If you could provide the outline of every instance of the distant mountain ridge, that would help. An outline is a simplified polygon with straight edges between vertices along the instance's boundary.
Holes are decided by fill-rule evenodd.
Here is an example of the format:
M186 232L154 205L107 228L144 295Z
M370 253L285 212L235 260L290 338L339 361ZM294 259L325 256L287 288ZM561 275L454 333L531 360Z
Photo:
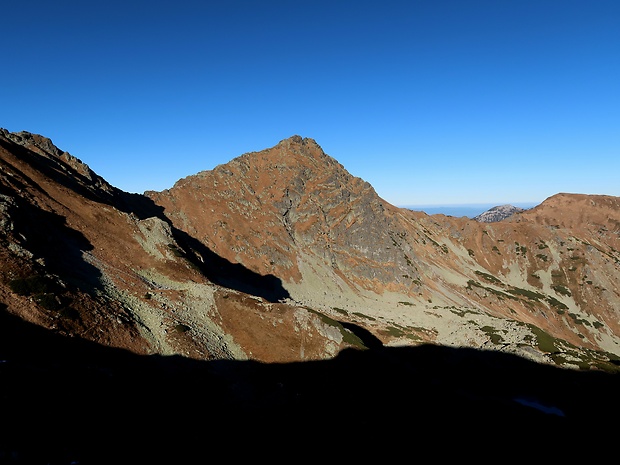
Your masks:
M400 207L416 211L422 211L430 215L441 214L448 216L459 217L467 217L472 219L493 208L498 206L498 204L479 204L448 204L442 205L438 204L432 205L403 205ZM534 207L538 205L538 203L530 202L520 202L511 204L516 207L526 210Z
M525 211L525 209L511 205L499 205L501 206L496 206L474 217L473 219L480 222L490 223L495 222L501 221L517 213Z

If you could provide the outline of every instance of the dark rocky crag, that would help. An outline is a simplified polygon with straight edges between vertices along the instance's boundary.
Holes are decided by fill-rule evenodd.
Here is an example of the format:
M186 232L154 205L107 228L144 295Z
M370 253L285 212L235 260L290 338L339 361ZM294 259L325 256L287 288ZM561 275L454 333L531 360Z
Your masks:
M368 183L352 176L313 140L294 136L266 150L245 154L217 168L184 178L167 191L131 195L114 188L79 160L40 135L0 131L0 396L4 414L0 442L0 460L15 463L135 463L204 461L205 451L248 458L290 456L280 445L296 446L318 460L324 453L316 438L338 444L331 457L361 458L378 451L444 435L460 458L484 435L486 452L518 442L522 451L561 454L555 441L578 432L585 444L595 430L597 445L606 439L606 425L620 413L618 400L620 239L620 198L559 193L534 208L493 223L401 210L382 200Z

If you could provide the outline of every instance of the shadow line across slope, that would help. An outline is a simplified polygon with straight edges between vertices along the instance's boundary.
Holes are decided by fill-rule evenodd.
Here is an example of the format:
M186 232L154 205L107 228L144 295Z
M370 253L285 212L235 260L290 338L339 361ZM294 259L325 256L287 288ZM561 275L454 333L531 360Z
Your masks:
M423 453L432 441L444 441L449 448L435 451L442 456L474 456L483 448L487 453L500 447L516 447L516 453L542 445L557 458L571 446L569 438L577 436L587 445L586 437L596 431L599 442L620 412L618 376L600 372L579 372L542 365L509 354L427 345L405 348L348 349L329 360L275 364L232 360L198 361L177 356L142 356L75 338L63 337L13 316L2 306L0 315L0 407L3 416L0 433L0 458L17 457L12 463L166 463L208 463L207 457L248 458L278 458L285 449L318 460L331 448L330 458L364 458L367 453Z

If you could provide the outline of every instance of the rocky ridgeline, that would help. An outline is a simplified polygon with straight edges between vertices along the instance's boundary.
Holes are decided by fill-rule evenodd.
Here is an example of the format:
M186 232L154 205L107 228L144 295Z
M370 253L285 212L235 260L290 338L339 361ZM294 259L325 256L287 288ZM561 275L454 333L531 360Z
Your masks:
M76 183L96 195L112 196L116 191L108 182L98 175L83 161L67 152L56 147L50 138L24 131L16 132L10 132L4 128L0 128L0 141L12 142L26 149L20 154L33 164L53 178L65 177L68 182L76 185ZM33 154L41 156L32 158Z

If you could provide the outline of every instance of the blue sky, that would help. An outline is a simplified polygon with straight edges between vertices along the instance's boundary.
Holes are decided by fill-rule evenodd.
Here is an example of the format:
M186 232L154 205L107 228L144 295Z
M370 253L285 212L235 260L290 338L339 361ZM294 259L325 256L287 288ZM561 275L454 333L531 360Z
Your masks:
M0 126L12 132L24 130L50 137L56 145L81 159L113 185L129 192L167 189L179 179L222 164L243 153L265 149L294 134L314 139L352 174L370 182L381 197L397 206L415 205L537 203L554 194L566 192L620 196L620 0L551 0L269 1L35 1L3 2L0 35Z

